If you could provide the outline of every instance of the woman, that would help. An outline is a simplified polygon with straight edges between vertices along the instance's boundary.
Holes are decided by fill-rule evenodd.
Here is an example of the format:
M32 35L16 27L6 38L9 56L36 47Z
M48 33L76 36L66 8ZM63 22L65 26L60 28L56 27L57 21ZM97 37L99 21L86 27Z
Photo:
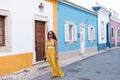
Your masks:
M50 78L60 77L64 77L64 74L61 69L58 62L58 56L57 43L57 39L54 33L52 32L54 31L49 31L47 35L48 40L47 41L46 51L45 58L47 58L49 64L51 69L52 77Z

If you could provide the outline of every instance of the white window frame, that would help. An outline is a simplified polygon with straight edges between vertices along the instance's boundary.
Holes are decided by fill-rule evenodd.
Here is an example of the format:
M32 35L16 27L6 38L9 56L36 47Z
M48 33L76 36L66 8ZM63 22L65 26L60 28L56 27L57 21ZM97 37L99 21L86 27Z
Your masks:
M76 42L77 40L77 26L73 23L75 22L67 21L65 24L64 29L65 27L65 42L70 43ZM70 26L72 30L71 31L70 33ZM71 35L70 36L70 34L71 34Z
M101 23L101 27L100 25L101 29L101 39L104 39L105 37L105 24L102 20Z
M11 52L12 48L11 34L11 16L8 10L6 10L0 9L0 14L1 16L5 16L5 46L0 46L0 52Z
M92 42L95 41L95 27L91 25L89 25L88 28L88 41Z

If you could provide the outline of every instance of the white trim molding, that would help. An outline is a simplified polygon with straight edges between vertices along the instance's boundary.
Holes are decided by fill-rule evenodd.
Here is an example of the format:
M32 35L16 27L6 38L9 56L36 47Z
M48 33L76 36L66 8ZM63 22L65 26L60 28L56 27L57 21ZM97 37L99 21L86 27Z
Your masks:
M49 21L47 16L39 15L35 15L33 18L33 30L32 28L33 32L33 39L32 37L33 41L32 39L33 43L32 41L33 53L33 64L36 64L41 62L42 61L36 62L36 57L35 44L35 20L40 21L46 22L45 23L45 37L46 39L45 40L47 40L47 35L46 35L48 31L49 25L48 27L48 23ZM47 41L45 41L45 42L46 42Z
M64 28L65 30L65 42L70 43L75 43L73 42L77 41L77 27L74 22L70 21L66 21Z
M12 39L11 41L12 37L12 31L11 27L12 29L11 23L12 25L11 20L11 16L9 11L7 10L0 9L0 14L1 16L5 16L5 46L0 46L0 52L11 52L12 48Z

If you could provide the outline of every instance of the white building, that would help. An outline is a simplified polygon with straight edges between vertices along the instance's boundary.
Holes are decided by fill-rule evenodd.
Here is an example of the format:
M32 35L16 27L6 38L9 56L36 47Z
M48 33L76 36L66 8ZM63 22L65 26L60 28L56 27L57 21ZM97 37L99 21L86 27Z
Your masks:
M47 1L39 0L11 0L13 1L5 0L0 0L0 75L3 75L12 72L22 69L30 67L34 64L42 60L43 60L44 54L44 49L46 37L46 34L48 30L53 30L53 4Z
M110 13L109 10L108 10L104 7L100 5L96 5L98 6L94 6L93 9L93 10L97 12L98 16L98 49L99 51L102 50L106 49L108 44L110 43L110 38L106 37L109 36L108 29L109 31L109 17Z

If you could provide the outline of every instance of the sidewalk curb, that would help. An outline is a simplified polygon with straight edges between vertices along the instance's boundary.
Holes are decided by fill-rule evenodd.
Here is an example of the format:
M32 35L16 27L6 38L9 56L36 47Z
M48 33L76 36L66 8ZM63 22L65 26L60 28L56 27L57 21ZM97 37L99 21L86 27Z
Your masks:
M4 76L0 76L0 80L30 80L36 77L41 76L48 72L50 72L49 65L46 61L45 63L40 63L36 65L33 66L33 67L21 70L10 74L8 74ZM64 67L78 61L83 60L96 55L106 52L110 50L111 50L115 49L120 48L120 47L115 47L111 48L101 51L95 53L91 53L78 56L74 57L69 59L59 60L60 65L62 66L60 67Z

